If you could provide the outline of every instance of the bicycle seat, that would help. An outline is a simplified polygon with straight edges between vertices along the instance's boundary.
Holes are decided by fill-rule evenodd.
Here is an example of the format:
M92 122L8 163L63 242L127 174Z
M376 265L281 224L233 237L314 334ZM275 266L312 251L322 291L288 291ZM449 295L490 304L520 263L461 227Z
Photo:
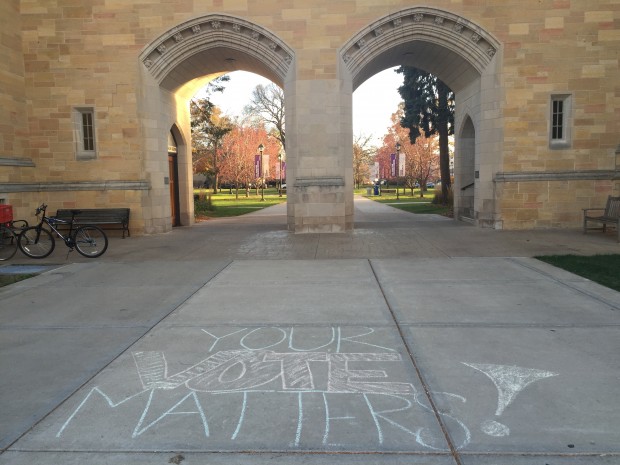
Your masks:
M76 216L81 214L82 212L82 210L77 210L71 209L73 210L70 210L72 214L72 215Z

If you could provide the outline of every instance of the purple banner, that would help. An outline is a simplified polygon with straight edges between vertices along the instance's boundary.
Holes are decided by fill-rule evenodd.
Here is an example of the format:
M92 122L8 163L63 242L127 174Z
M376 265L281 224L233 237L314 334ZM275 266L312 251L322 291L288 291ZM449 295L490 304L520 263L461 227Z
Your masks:
M396 171L397 161L397 155L394 153L392 153L390 157L391 171L391 177L395 177L396 175L397 169Z

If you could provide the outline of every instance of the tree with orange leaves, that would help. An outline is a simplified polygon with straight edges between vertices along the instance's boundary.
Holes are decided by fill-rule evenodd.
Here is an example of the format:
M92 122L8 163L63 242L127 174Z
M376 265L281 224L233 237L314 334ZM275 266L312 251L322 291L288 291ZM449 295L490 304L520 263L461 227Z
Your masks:
M222 144L222 158L220 164L220 172L223 180L235 186L237 199L239 192L239 187L244 186L246 190L246 196L249 196L249 187L253 182L258 186L259 179L257 179L255 171L255 158L259 153L258 147L262 144L264 148L263 153L269 165L263 167L264 178L271 178L275 177L275 166L278 160L277 156L280 151L280 144L278 140L267 132L264 126L237 121L230 132L223 137Z
M391 117L392 124L383 140L383 145L377 152L375 160L380 162L380 172L382 176L391 176L390 161L391 154L396 152L396 145L400 143L400 157L405 157L405 175L399 177L398 182L405 187L410 188L413 196L413 190L416 184L420 184L420 195L422 196L428 182L436 177L439 165L438 141L436 137L427 138L423 136L417 137L415 144L410 142L408 129L401 127L400 122L404 111L401 103L398 110Z
M199 98L190 100L190 108L192 135L192 146L194 166L198 166L204 169L205 174L209 174L214 178L213 187L213 193L217 193L219 182L220 169L218 163L221 150L221 142L223 138L232 128L229 119L221 114L220 110L212 104L208 98ZM207 160L209 151L211 155L211 160Z

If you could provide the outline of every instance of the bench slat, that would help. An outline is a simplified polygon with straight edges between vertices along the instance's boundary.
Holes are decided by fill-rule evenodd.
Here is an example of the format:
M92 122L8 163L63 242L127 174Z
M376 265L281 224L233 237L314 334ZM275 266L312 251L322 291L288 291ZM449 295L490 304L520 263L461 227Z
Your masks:
M126 231L130 237L129 224L129 220L130 208L124 208L92 209L77 209L61 209L57 210L55 217L64 220L70 220L73 216L73 211L80 211L75 216L76 222L83 225L86 224L108 225L115 224L120 224L121 228L115 228L123 231L123 239Z
M618 242L620 242L620 197L615 197L609 196L607 200L605 208L594 208L584 209L583 230L584 234L586 234L588 230L597 229L601 229L605 231L607 225L615 225L618 237ZM592 222L601 223L603 227L595 228L588 228L588 222ZM594 210L603 214L592 215L587 212Z

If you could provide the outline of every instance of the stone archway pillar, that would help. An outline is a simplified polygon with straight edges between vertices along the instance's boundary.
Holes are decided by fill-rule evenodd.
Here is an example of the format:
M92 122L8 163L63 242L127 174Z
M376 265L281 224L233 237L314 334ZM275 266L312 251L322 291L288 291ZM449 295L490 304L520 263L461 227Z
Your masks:
M287 124L287 175L288 227L290 231L298 233L343 232L353 229L353 216L352 93L351 81L333 79L291 80L285 84L285 93Z

